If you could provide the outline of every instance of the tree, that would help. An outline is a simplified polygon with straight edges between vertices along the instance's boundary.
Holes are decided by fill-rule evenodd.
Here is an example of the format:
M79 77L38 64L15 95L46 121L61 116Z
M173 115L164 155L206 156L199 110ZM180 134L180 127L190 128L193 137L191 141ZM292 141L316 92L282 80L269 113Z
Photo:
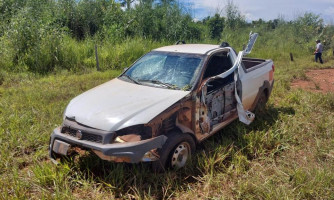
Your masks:
M317 38L322 31L324 27L323 24L323 19L320 18L320 16L309 12L307 12L303 15L298 17L294 22L294 27L296 34L298 34L303 41L304 42L308 42L312 39L313 40L319 38Z
M127 11L128 10L131 8L131 4L135 1L133 0L122 0L121 3L122 7L126 7Z
M210 38L215 39L220 39L221 34L223 31L224 27L224 23L225 19L218 14L215 14L215 16L211 18L208 19L207 22L208 25Z
M233 3L233 0L228 0L227 4L225 8L226 18L226 26L234 30L234 29L243 25L247 23L246 22L244 16L242 16L240 10L239 12L239 8Z

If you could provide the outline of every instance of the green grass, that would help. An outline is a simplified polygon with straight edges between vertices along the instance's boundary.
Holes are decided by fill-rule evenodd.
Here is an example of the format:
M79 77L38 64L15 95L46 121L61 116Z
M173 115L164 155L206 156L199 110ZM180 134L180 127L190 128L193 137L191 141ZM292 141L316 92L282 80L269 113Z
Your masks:
M117 164L103 161L93 155L85 155L76 162L65 162L57 166L51 163L48 157L48 144L50 133L62 122L62 114L67 104L73 97L118 75L120 70L107 70L103 72L96 72L92 69L88 70L79 70L79 73L62 71L45 76L26 73L15 74L7 72L0 72L0 199L151 199L329 199L334 199L334 135L334 94L320 94L290 88L290 82L296 78L305 79L305 70L310 69L332 67L333 59L327 57L327 62L323 65L313 63L312 57L296 58L295 62L289 61L288 54L275 61L275 87L265 112L257 117L255 122L248 126L236 121L200 145L193 159L185 169L158 174L152 174L149 167L144 164L133 165L127 164ZM147 48L136 51L128 60L121 56L125 66L134 59L157 44L153 44ZM105 66L112 48L101 47L101 61ZM122 47L116 47L127 54L138 44L135 40ZM110 60L117 58L112 53ZM256 57L262 57L261 53L257 53Z

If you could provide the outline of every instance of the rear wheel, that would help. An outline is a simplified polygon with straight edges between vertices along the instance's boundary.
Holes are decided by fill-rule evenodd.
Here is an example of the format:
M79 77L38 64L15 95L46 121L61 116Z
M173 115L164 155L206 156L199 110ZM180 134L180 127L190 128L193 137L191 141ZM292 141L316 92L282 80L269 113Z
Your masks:
M168 135L167 136L168 138L166 142L161 149L157 150L160 156L159 160L152 163L152 167L155 172L160 172L164 171L169 168L178 169L184 167L191 156L194 152L196 147L194 139L189 135L183 133L175 132Z
M264 92L263 90L258 100L255 110L256 113L260 113L264 111L265 110L265 106L268 100L265 90Z

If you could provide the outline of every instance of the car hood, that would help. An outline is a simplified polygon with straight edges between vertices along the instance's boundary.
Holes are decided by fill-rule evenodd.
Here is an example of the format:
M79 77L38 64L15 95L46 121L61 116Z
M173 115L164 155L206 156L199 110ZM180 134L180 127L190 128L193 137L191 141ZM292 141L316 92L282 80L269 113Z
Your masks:
M189 91L173 90L147 86L130 83L116 78L112 80L83 93L71 100L65 111L65 116L69 118L75 119L76 122L90 127L107 131L116 131L129 126L148 123L149 121L169 107L190 93Z

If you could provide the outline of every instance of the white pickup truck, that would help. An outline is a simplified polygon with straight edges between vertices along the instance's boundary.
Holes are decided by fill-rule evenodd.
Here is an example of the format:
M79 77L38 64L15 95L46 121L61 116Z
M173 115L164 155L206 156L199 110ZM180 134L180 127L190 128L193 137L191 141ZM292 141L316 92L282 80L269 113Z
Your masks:
M257 106L265 105L271 93L274 82L273 76L274 66L271 60L244 58L250 52L258 34L252 34L246 49L238 54L225 42L220 45L192 44L181 44L163 47L153 50L139 59L118 77L101 85L87 91L71 100L64 113L63 124L54 130L51 136L49 152L50 156L53 161L62 156L69 156L76 152L83 150L96 153L102 160L133 163L151 161L154 170L161 171L167 167L180 168L184 166L198 143L217 132L236 119L248 124L253 120L254 114L249 111L255 110Z

